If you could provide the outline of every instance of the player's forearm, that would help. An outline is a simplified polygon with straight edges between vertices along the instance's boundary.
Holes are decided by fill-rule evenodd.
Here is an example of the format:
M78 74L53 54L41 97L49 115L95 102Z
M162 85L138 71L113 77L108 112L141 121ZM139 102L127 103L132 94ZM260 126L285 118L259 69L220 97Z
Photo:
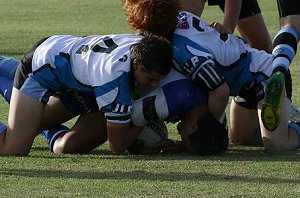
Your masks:
M225 3L224 14L223 25L233 33L238 21L240 13L241 8L242 0L226 0Z
M108 138L110 149L116 154L121 154L125 152L126 150L139 134L141 132L142 128L133 126L130 126L130 124L116 124L108 122L107 121Z
M229 98L230 92L229 94L229 89L227 83L224 82L221 86L214 90L209 92L208 105L209 112L217 119L219 120L223 114L227 106Z

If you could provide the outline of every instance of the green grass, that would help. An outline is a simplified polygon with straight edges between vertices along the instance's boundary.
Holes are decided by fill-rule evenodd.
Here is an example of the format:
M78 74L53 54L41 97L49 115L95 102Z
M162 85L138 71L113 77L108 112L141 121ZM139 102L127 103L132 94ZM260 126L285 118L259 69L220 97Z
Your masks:
M225 155L205 157L179 154L180 155L164 154L148 156L113 155L106 144L103 145L86 155L58 155L49 152L45 141L42 137L38 136L28 157L0 157L0 197L299 197L300 191L300 167L299 162L300 152L296 151L277 154L266 154L262 148L252 147L239 147L231 144L229 150ZM96 34L123 33L129 32L121 6L121 0L91 0L87 1L71 0L60 1L56 0L0 0L0 55L11 56L19 59L31 46L34 42L43 37L54 34L73 34L77 35ZM272 38L278 29L278 18L275 1L259 0L268 27ZM292 65L294 89L293 102L299 106L299 87L300 59L298 54ZM208 7L203 14L208 21L222 19L222 13L215 7ZM0 98L0 119L6 122L8 111L8 105ZM171 137L177 138L174 125L169 125Z

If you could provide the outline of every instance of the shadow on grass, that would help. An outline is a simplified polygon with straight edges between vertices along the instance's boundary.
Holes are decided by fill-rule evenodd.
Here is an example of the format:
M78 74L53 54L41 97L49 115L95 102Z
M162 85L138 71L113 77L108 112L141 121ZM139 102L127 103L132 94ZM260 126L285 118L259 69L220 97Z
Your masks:
M255 176L247 176L232 174L223 174L203 172L186 173L180 172L171 172L157 173L149 172L141 170L127 171L83 171L65 170L61 171L57 170L18 169L11 169L7 168L0 170L0 175L28 177L33 178L39 178L43 177L48 178L59 178L68 179L72 178L77 179L100 180L104 179L119 180L125 179L126 180L148 180L171 181L212 181L216 180L218 181L243 182L247 182L271 184L293 184L298 185L300 182L300 178L281 178L266 176L267 177Z
M4 50L0 52L1 56L11 57L18 56L22 55L22 56L26 54L28 52L22 52L10 51L6 51Z
M127 154L121 155L116 155L110 150L105 147L103 148L99 147L87 154L58 154L50 153L47 147L33 147L30 156L32 158L83 158L92 159L113 160L117 160L121 159L128 160L134 160L138 161L142 160L146 161L149 160L154 161L152 160L183 161L205 160L208 161L215 161L217 160L221 162L243 161L256 162L261 162L265 161L270 162L298 162L300 155L300 150L286 152L276 153L266 153L262 147L255 147L235 146L231 145L226 153L222 155L207 156L203 156L195 155L187 153L162 153L150 155L131 155Z

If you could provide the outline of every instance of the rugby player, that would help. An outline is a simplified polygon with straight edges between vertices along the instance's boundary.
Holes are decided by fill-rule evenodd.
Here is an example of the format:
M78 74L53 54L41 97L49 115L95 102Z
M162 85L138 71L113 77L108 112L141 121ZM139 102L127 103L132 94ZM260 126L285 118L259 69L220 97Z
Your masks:
M265 52L252 48L241 38L231 34L220 33L210 26L201 18L189 12L183 11L179 14L178 23L173 35L165 35L172 39L174 68L184 74L196 83L207 93L218 90L223 85L228 86L230 91L230 95L235 97L231 110L230 135L234 138L238 137L240 141L253 139L258 128L259 128L265 149L268 151L283 151L296 149L300 144L300 130L299 123L288 123L291 103L292 86L289 71L285 76L285 82L286 92L283 99L283 111L280 118L279 127L273 130L269 130L262 124L261 119L262 102L264 97L264 83L268 80L272 73L272 55ZM123 0L125 12L128 18L129 25L135 30L149 34L155 34L157 26L162 29L170 27L163 25L165 13L169 11L172 13L176 7L171 4L179 4L177 0L170 1L166 2L162 0L145 0L141 2L143 3L130 0ZM162 33L171 31L171 29L161 31ZM135 19L138 21L143 21L143 23L135 23ZM129 9L130 4L135 11ZM137 12L141 15L132 15ZM209 94L208 102L212 96ZM165 2L168 6L162 6ZM224 101L220 100L216 105ZM158 22L153 19L162 20ZM154 9L156 5L159 9ZM225 112L222 108L220 112ZM215 100L220 99L216 97Z
M118 154L124 152L142 129L132 125L130 116L132 105L133 86L136 81L142 86L157 86L159 80L163 79L171 69L171 47L169 41L161 37L133 35L112 35L77 37L78 36L58 35L44 39L35 46L20 62L24 65L32 65L32 73L28 74L25 67L19 66L15 78L10 105L9 119L7 128L2 122L0 128L1 134L0 155L28 155L37 131L41 128L45 107L51 95L59 95L64 93L65 103L77 102L82 104L82 115L75 125L79 129L79 125L84 127L89 125L84 124L80 125L88 120L89 113L97 109L102 114L98 118L99 133L107 134L110 147L112 151ZM55 112L57 116L63 112Z

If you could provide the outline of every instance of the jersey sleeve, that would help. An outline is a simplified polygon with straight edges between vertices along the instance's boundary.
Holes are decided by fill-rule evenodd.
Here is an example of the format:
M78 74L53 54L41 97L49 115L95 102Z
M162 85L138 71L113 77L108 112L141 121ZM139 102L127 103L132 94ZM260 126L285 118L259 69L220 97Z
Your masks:
M132 91L131 91L128 79L128 74L125 72L118 78L108 83L98 87L95 90L95 94L97 103L100 111L104 112L106 119L110 122L119 124L128 123L131 121L132 99L131 95Z
M152 120L161 120L170 122L174 123L180 120L186 112L195 107L199 105L207 102L207 93L203 92L197 85L190 80L186 79L179 79L168 83L157 89L151 92L144 97L138 100L134 101L133 106L131 118L133 123L137 126L143 126L147 123Z
M149 121L154 120L164 120L168 117L169 113L168 107L162 88L158 88L153 91L145 96L133 102L133 106L131 116L132 121L135 126L142 127L146 125Z
M197 84L204 90L208 92L216 89L225 82L224 77L220 71L216 68L213 56L209 52L209 51L203 48L196 43L190 40L185 37L175 34L173 38L173 46L174 44L173 51L174 57L173 62L176 69L183 73Z

